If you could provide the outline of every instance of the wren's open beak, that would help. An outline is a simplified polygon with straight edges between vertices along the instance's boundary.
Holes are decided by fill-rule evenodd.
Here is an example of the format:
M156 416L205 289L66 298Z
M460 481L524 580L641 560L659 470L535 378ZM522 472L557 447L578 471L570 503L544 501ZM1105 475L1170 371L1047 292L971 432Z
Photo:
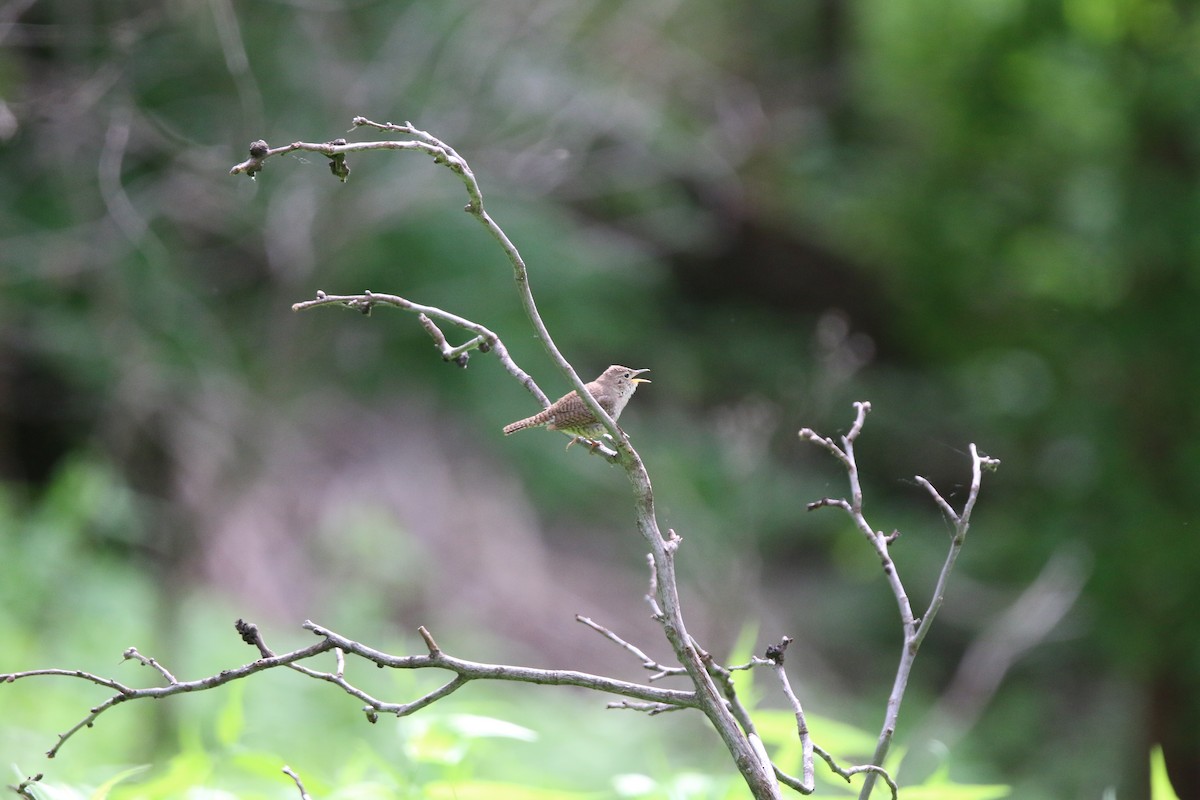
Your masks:
M651 383L650 379L640 378L636 377L632 377L631 382L636 384L639 383ZM632 371L632 375L635 376L651 371L648 369L640 369Z

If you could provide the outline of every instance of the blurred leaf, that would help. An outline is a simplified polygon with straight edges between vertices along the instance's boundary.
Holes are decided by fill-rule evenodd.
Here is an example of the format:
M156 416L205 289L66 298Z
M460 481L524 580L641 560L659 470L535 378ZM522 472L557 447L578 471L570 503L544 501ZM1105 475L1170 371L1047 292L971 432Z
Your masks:
M406 726L404 734L405 752L414 762L448 765L458 764L465 758L472 740L483 738L503 738L529 742L537 740L537 733L522 726L497 718L468 714L438 715L434 712L411 718L411 724Z
M144 782L140 782L132 787L115 786L112 796L118 800L125 798L143 800L154 800L186 797L191 793L206 785L214 776L212 760L202 747L197 746L198 742L194 742L168 760L163 771Z
M245 726L243 701L245 690L245 681L236 681L227 687L223 703L216 719L215 728L216 742L224 748L229 748L238 743Z
M853 726L823 716L806 713L805 718L812 736L824 749L834 754L840 753L870 755L876 746L876 736ZM761 710L755 714L755 722L765 743L774 745L790 739L795 739L797 735L795 714L790 711L778 710Z
M743 664L749 662L754 655L758 636L758 628L756 624L748 623L741 628L737 639L729 653L727 663L732 664ZM753 712L761 698L755 684L755 669L734 671L732 677L742 703L749 711Z
M1150 794L1151 800L1180 800L1171 783L1167 771L1161 745L1157 745L1150 751Z
M90 796L90 800L106 800L112 788L116 785L133 776L146 771L151 768L148 764L130 768L113 776L106 781Z
M904 785L901 789L901 796L907 799L922 800L994 800L1010 796L1012 790L1010 786L995 784L966 784L953 781L949 776L949 765L943 763L926 781L919 785Z
M612 783L614 790L619 797L645 797L658 789L658 782L648 775L636 773L624 773L613 776Z
M613 787L616 794L621 797L670 800L692 800L728 798L741 798L747 796L745 785L738 777L718 776L691 771L685 771L660 780L644 774L630 773L613 776Z
M453 714L444 718L444 723L453 731L466 738L506 738L529 742L536 741L538 737L535 731L502 719L470 714Z

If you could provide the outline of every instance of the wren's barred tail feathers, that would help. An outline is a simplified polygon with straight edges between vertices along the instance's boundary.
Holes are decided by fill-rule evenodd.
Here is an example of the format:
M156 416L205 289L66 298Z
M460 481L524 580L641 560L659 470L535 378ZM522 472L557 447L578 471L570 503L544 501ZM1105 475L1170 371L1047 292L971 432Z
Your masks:
M503 429L504 435L509 435L523 429L542 426L551 421L551 409L547 408L538 414L522 420L506 425Z
M572 391L539 413L507 425L503 430L505 436L527 428L544 427L548 430L560 431L568 435L594 439L604 434L605 428L577 392ZM618 418L639 384L650 380L636 377L648 371L613 365L594 381L586 385L587 390L614 420Z

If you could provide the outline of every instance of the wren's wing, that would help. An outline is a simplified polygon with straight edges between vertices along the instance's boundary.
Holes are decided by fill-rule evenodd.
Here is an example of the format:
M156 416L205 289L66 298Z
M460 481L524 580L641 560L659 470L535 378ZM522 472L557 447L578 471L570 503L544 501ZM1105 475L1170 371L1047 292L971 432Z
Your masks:
M601 407L611 416L614 411L616 399L614 394L607 391L600 391L598 392L593 392L593 396Z

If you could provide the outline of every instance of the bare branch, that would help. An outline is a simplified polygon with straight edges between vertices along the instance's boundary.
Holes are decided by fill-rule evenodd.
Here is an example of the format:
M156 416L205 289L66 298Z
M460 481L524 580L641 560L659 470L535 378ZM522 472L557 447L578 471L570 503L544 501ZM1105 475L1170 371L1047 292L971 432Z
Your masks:
M856 418L849 432L843 438L843 443L853 443L862 431L867 413L871 412L871 406L870 402L864 401L857 401L853 403L856 413Z
M345 637L307 620L302 626L321 637L330 648L335 647L384 667L399 669L439 668L454 672L459 678L432 693L437 700L471 680L498 680L550 685L571 685L646 701L686 707L698 707L694 692L658 688L571 670L552 670L474 662L450 656L433 644L428 655L398 656L387 654ZM410 704L380 704L374 707L377 711L405 716L430 702L423 698Z
M648 589L645 598L651 610L651 615L654 620L661 622L664 617L657 601L658 593L658 578L654 554L651 553L647 555L647 561L650 568Z
M854 514L849 502L843 499L837 498L823 498L806 504L806 510L811 511L826 507L834 507L842 510L849 514Z
M889 787L891 794L892 800L898 800L898 786L884 768L871 764L861 765L845 768L840 767L829 753L814 744L814 750L816 754L826 761L831 770L849 783L854 776L860 774L867 774L867 780L873 781L877 778L882 778Z
M123 654L124 660L136 660L146 666L149 666L157 671L171 684L178 683L178 681L168 670L153 658L148 658L140 654L135 647L129 647Z
M801 429L798 433L799 437L813 444L826 450L844 463L846 463L846 455L834 442L831 438L821 436L811 429L806 427Z
M30 788L33 784L41 782L44 776L42 772L35 775L28 777L17 785L9 785L9 788L13 790L16 794L28 800L36 800L35 796L31 793Z
M951 544L926 612L920 619L916 618L897 568L890 554L890 547L900 535L896 530L886 535L869 525L863 511L863 497L854 451L854 442L862 432L870 403L855 403L856 418L849 432L841 438L841 446L805 427L798 433L801 438L825 449L841 461L848 473L851 500L827 498L808 504L808 510L826 507L838 508L850 516L856 527L875 549L897 602L904 639L883 724L870 765L852 768L838 774L848 775L867 772L859 800L868 799L878 776L882 776L896 794L895 784L881 767L895 734L897 718L918 649L943 602L946 585L969 526L970 515L980 490L982 469L994 469L1000 461L979 454L974 444L970 445L973 478L970 494L960 515L925 478L917 476L916 481L927 490L954 526ZM831 758L826 758L831 767L835 766Z
M790 775L782 770L776 765L774 769L775 774L780 783L804 795L809 795L813 793L814 789L805 785L802 780Z
M447 167L462 179L469 198L464 210L476 218L499 244L511 264L521 300L536 336L552 360L618 444L618 451L625 436L612 419L586 390L585 385L554 343L540 316L530 288L528 271L518 249L485 209L482 192L474 175L466 161L448 144L408 123L378 123L360 116L354 118L353 125L410 136L412 139L348 143L342 139L324 143L297 142L272 149L262 139L251 144L250 158L232 167L229 174L245 174L253 178L262 170L267 159L295 151L306 151L320 153L332 159L340 158L343 165L346 154L378 150L406 150L422 152L432 157L436 163ZM335 171L344 181L345 176ZM543 407L550 403L544 400Z
M847 472L851 491L851 499L826 498L807 504L806 509L810 511L826 507L839 509L849 516L855 527L875 550L896 601L901 623L907 637L917 628L911 606L897 567L891 557L889 547L896 537L875 529L866 519L863 508L863 497L854 450L854 443L863 430L866 414L871 410L870 402L855 402L856 417L850 431L842 437L842 448L835 445L830 438L821 436L807 427L798 432L801 438L831 452L843 465Z
M89 714L61 735L46 756L53 758L65 743L78 731L92 726L101 714L116 705L130 700L157 699L188 692L206 691L269 669L287 667L312 678L332 683L365 704L364 711L373 723L380 712L404 717L447 696L473 680L499 680L551 685L571 685L622 696L653 705L676 708L698 708L695 692L658 688L570 670L551 670L474 662L449 656L438 647L426 629L419 629L430 652L426 655L394 656L374 649L307 621L303 626L322 638L319 643L287 653L263 658L237 668L224 670L215 675L191 681L168 678L168 685L160 687L132 688L113 680L77 670L43 669L0 675L0 684L40 676L59 676L83 680L114 690L116 694L89 710ZM443 669L455 673L455 677L441 687L407 703L393 703L374 698L345 679L345 653L356 655L380 666L398 669ZM331 650L335 653L336 669L333 673L316 670L299 662ZM265 650L255 626L239 620L239 630L243 636ZM147 663L151 661L142 657L134 659ZM165 669L159 669L160 674L170 675Z
M418 632L426 644L430 657L436 657L441 653L441 649L433 638L430 632L423 625L418 627Z
M290 767L285 765L282 769L282 772L291 778L294 782L300 794L301 800L311 800L311 796L307 792L301 779Z
M770 663L787 701L792 709L797 723L797 735L801 744L802 758L802 776L798 785L792 786L806 795L815 790L815 781L813 759L813 745L801 703L793 691L784 668L785 652L789 644L793 641L790 637L784 636L779 643L768 648L766 652L766 661Z
M266 645L261 635L261 633L257 625L239 618L235 623L235 628L243 640L243 641L256 647L263 658L271 658L275 655Z
M918 475L913 477L917 483L927 490L949 520L956 524L959 520L959 516L950 505L932 485L927 479L922 476Z
M445 360L456 361L470 349L478 349L482 352L494 352L503 367L527 389L544 407L550 404L550 400L531 377L515 363L499 336L485 326L436 307L416 303L399 296L368 291L358 295L330 295L320 290L315 299L294 303L291 309L298 311L330 305L341 305L367 314L377 305L391 306L417 314L423 326L431 335ZM443 334L433 323L434 319L473 333L475 337L467 343L456 348L449 347Z
M418 320L434 340L435 345L441 353L444 361L452 362L463 368L467 367L470 350L477 349L484 353L490 352L491 346L486 338L481 334L457 346L450 346L439 327L425 313L418 314Z
M855 774L868 773L882 777L891 789L893 800L897 797L898 787L886 770L878 765L859 765L842 769L830 754L812 741L800 701L793 691L784 668L782 657L777 661L772 661L772 666L786 698L796 717L797 732L802 748L802 761L803 777L798 780L791 776L786 776L777 770L782 782L804 794L810 794L815 791L814 754L819 755L833 772L849 782Z
M704 653L703 660L711 676L722 691L731 714L737 721L758 754L761 761L765 767L773 769L773 765L763 746L749 711L741 701L736 689L731 671L727 668L717 664L710 654Z
M787 703L792 706L792 711L796 718L796 734L800 740L800 764L803 770L802 783L811 790L816 788L815 778L812 772L812 739L809 733L809 724L804 717L804 710L800 704L800 700L792 690L792 684L787 679L787 673L784 667L784 663L781 659L774 667L775 676L779 679L779 685L787 699Z
M620 637L609 629L582 615L576 615L576 620L601 634L638 658L644 668L653 673L646 679L651 682L666 677L687 674L682 667L670 667L662 664L651 658L638 648Z
M954 525L950 548L941 570L929 605L914 636L914 650L925 637L944 600L945 588L970 526L970 518L981 487L982 472L985 467L990 470L995 469L999 464L999 460L981 455L973 442L969 447L972 460L972 482L962 514L956 513L953 509L927 480L917 475L918 482L925 486Z
M645 703L626 700L614 701L607 704L605 708L614 709L622 709L639 711L644 712L651 716L663 713L682 710L683 706L670 705L659 703Z
M7 683L13 683L18 680L32 677L47 676L55 676L76 678L97 684L116 691L122 694L132 694L135 690L111 679L101 677L94 674L79 670L55 669L37 669L5 674L0 674L0 684Z
M38 676L53 675L80 679L116 690L116 694L89 710L88 715L58 737L58 741L46 754L48 758L53 758L65 743L79 730L92 727L99 716L114 706L126 701L151 698L156 699L189 692L208 690L251 675L264 670L287 665L313 656L332 648L332 644L327 641L283 655L256 661L237 668L225 670L215 675L193 681L175 681L163 687L131 688L111 680L80 671L64 670L36 670L0 675L0 683L10 683L20 679Z

